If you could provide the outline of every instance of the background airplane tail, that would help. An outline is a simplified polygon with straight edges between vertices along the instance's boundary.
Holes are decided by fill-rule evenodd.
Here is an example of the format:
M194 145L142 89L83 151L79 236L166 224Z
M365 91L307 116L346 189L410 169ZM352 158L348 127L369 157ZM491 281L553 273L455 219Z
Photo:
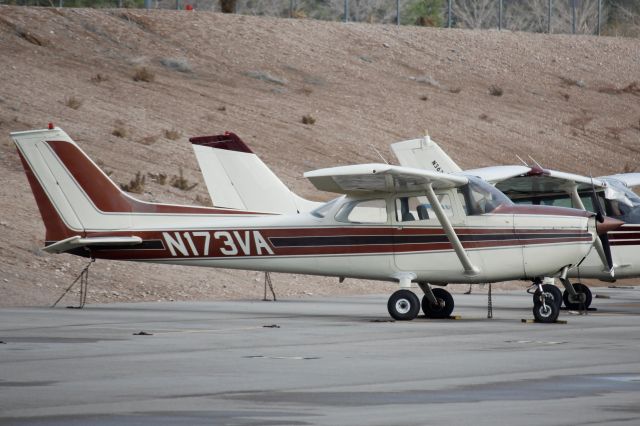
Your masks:
M300 197L291 191L247 145L236 134L228 132L222 135L204 136L190 138L195 154L213 203L217 207L285 214L305 212L311 210L320 204Z
M436 142L432 141L428 135L423 138L404 141L395 143L390 146L392 150L402 166L436 171L446 173L452 173L461 172L462 170L439 146Z

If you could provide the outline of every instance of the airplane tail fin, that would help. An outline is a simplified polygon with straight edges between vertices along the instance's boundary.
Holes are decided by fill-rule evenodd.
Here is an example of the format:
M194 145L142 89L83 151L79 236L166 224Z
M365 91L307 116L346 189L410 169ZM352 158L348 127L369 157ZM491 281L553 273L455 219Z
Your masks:
M291 191L272 171L236 134L228 132L222 135L204 136L190 138L197 159L213 203L217 207L259 211L284 214L305 212L311 210L321 204L300 197Z
M46 229L46 238L48 242L61 240L80 235L85 235L87 231L103 231L127 229L131 227L131 212L138 210L142 203L126 195L75 143L60 127L47 129L11 133L11 137L16 145Z
M404 141L392 144L391 148L402 166L436 171L446 173L452 173L461 172L462 170L428 135L423 138Z

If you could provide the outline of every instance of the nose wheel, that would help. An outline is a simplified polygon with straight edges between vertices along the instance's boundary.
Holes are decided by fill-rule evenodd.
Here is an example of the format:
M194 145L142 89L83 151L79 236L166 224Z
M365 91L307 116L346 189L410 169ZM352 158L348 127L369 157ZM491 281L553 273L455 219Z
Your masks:
M403 321L414 320L420 312L420 302L417 296L411 290L402 289L393 293L389 299L387 305L389 314L396 320Z
M536 321L542 323L555 323L559 315L561 304L560 290L553 285L547 284L543 286L540 280L537 280L533 282L538 287L534 295L533 302L534 300L533 314Z

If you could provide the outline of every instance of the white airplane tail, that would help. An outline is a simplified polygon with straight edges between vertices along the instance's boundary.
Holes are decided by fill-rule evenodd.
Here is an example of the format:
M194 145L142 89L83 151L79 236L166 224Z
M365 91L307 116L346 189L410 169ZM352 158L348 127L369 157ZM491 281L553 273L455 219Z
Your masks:
M291 191L237 135L228 132L222 135L194 137L190 139L211 198L216 207L258 211L283 214L308 212L321 204L300 197Z
M75 247L90 244L98 245L135 244L140 242L139 238L131 236L122 236L122 232L163 226L170 219L175 221L177 216L186 225L201 217L245 215L250 212L214 209L203 207L150 203L135 199L124 192L90 159L64 131L58 128L10 133L16 145L46 229L46 241L48 246L58 247L50 251L66 251ZM109 237L92 237L98 234L108 233Z
M391 148L397 158L402 166L447 173L452 173L461 172L462 170L428 135L422 138L403 141L392 144Z

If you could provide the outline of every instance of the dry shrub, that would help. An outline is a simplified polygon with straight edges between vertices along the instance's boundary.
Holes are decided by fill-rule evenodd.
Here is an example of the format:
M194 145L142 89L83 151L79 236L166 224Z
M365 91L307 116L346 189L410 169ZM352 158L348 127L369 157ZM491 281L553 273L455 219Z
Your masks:
M112 132L112 135L120 138L124 138L128 136L128 130L123 121L121 120L117 120L116 119L114 128Z
M98 165L101 170L108 176L111 176L113 172L112 170L107 170L103 161L99 159L96 160L96 165Z
M77 110L78 109L82 106L83 102L83 101L79 99L74 96L69 97L65 98L65 105L70 108Z
M145 175L138 171L135 176L134 179L130 180L129 184L120 184L121 189L127 192L135 193L139 194L143 193L145 185Z
M169 130L164 130L164 136L166 139L173 140L177 140L181 137L181 133L180 131L173 128Z
M313 89L309 87L306 86L301 89L300 90L301 93L307 96L311 95L313 93Z
M621 140L621 135L624 129L619 127L606 127L607 132L609 137L617 141Z
M90 81L93 83L100 84L98 83L104 82L109 80L109 77L100 73L97 73L97 74L92 77L91 77Z
M498 97L503 95L503 89L500 87L496 85L491 85L489 88L489 94L493 96L497 96Z
M224 106L219 106L217 109L222 112L226 111L226 106L222 105Z
M623 169L623 173L632 173L637 171L637 167L628 162L626 162L624 167Z
M455 88L450 88L449 91L450 93L457 94L461 92L462 88L460 87L453 87Z
M154 182L159 184L160 185L165 185L167 181L167 175L162 173L155 174L153 173L147 173L148 177Z
M179 189L185 191L189 191L196 187L199 183L190 183L183 175L183 171L181 167L179 170L179 176L174 175L171 179L171 186Z
M292 14L292 18L297 19L306 19L307 17L306 11L298 9L296 10L294 10Z
M483 121L490 123L493 123L494 121L494 119L493 119L486 114L485 113L481 113L478 118Z
M429 99L427 95L422 95L421 97L420 95L420 100L425 101L427 101Z
M561 92L560 94L563 98L565 101L569 101L570 97L571 96L567 93Z
M16 31L18 35L19 36L30 43L39 46L45 46L49 43L44 39L43 39L28 31L23 29L17 28Z
M308 114L309 115L304 115L302 118L302 123L306 125L311 125L315 124L316 120L312 115Z
M154 73L146 67L142 67L136 69L133 76L132 77L134 81L151 82L155 81L155 73Z

